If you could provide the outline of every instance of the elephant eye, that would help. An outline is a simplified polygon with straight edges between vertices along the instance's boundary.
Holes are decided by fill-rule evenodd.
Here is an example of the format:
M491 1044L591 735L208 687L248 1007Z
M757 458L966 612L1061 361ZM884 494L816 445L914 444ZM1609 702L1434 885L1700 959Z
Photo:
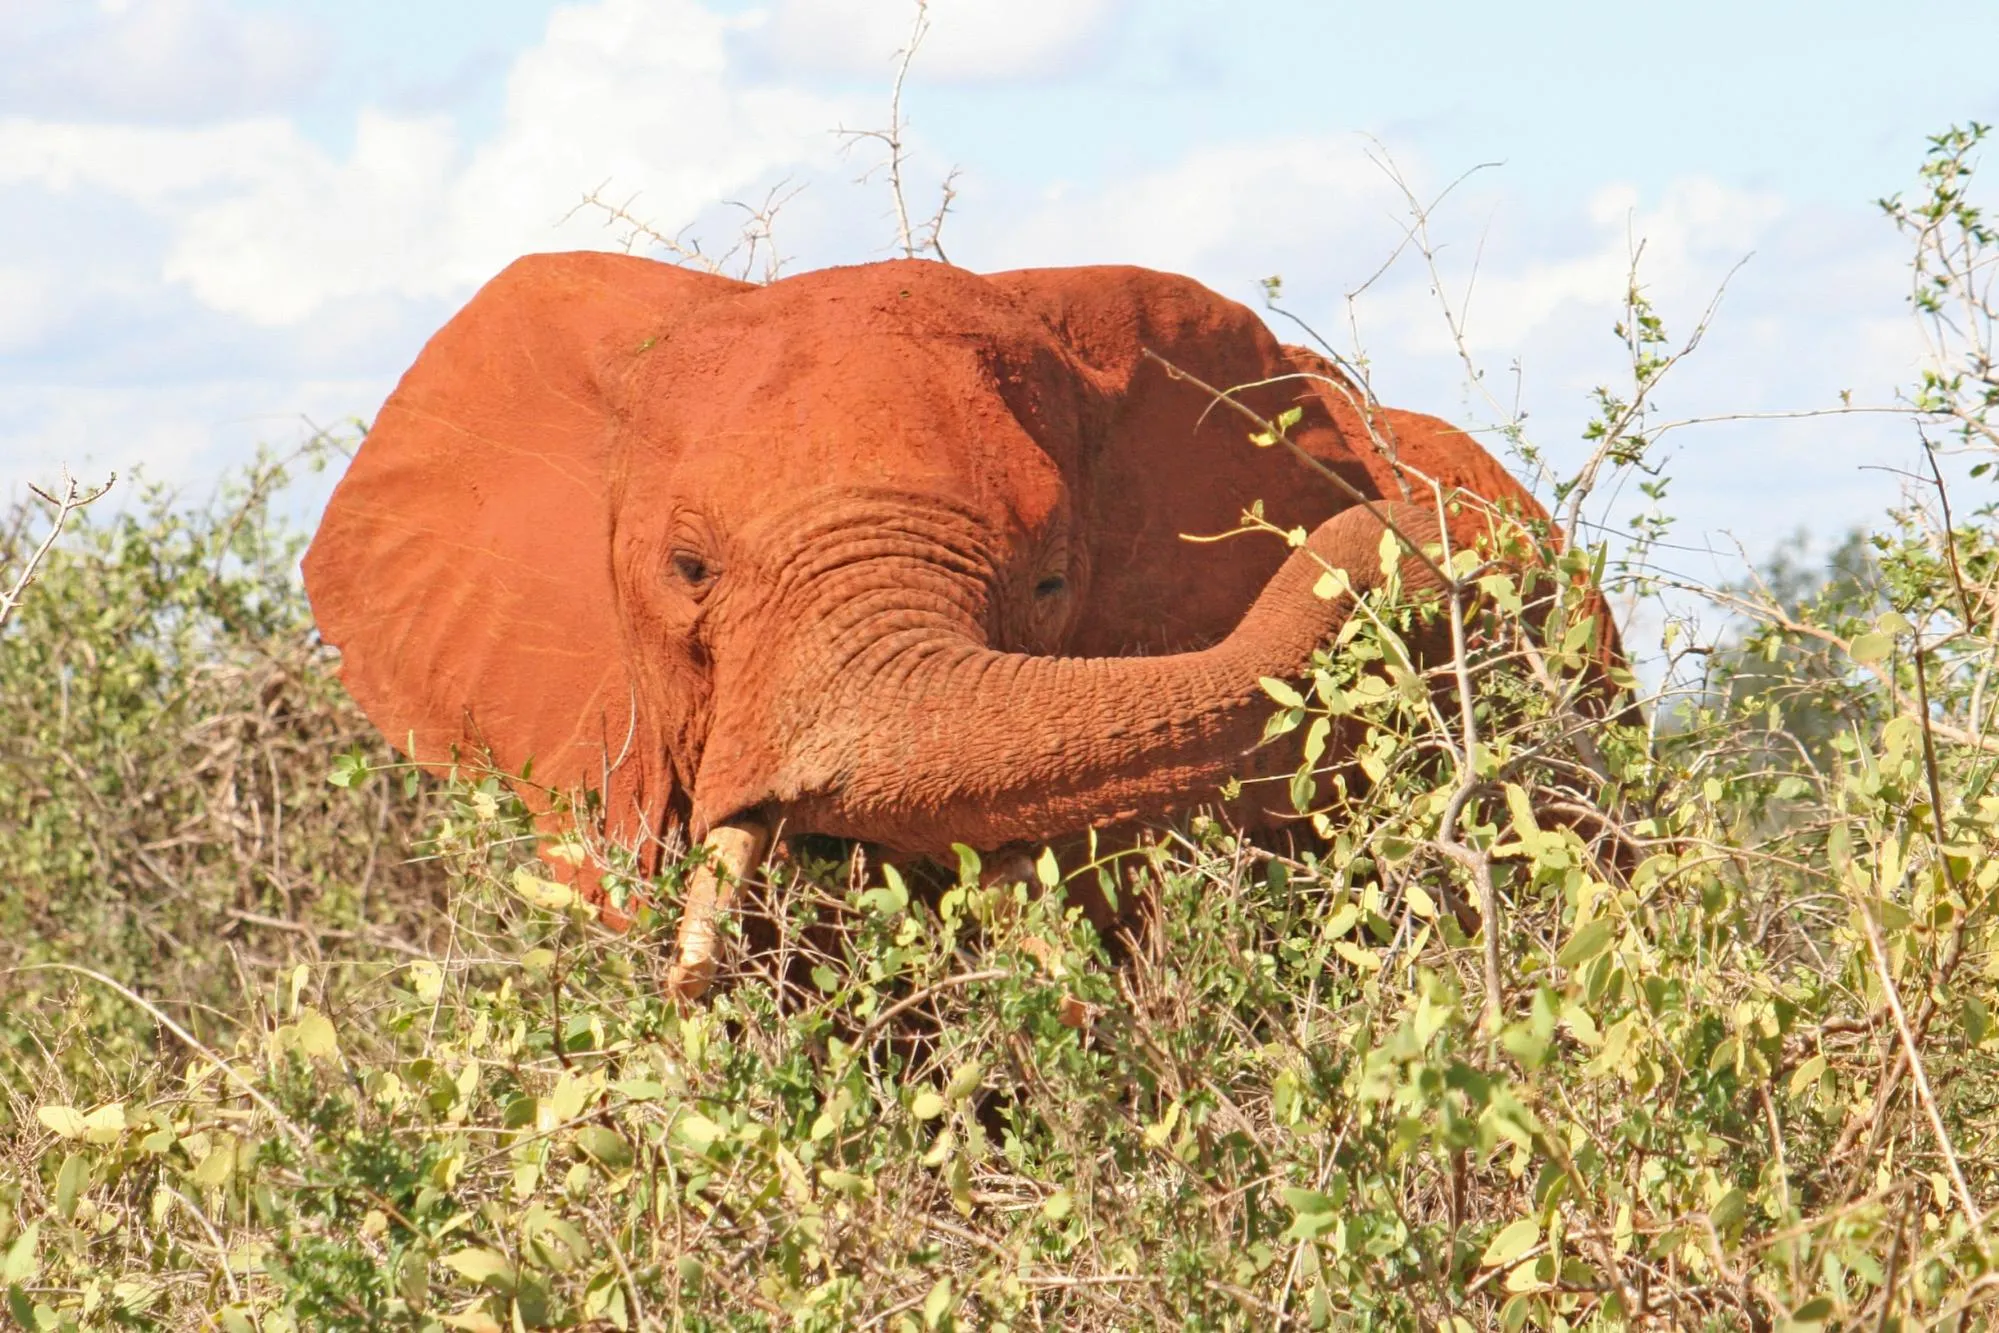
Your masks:
M692 589L698 591L704 590L715 578L716 572L699 554L685 550L675 550L670 557L670 563L676 575Z
M1044 578L1037 584L1034 591L1037 598L1049 598L1060 594L1065 591L1067 585L1065 575L1055 574Z

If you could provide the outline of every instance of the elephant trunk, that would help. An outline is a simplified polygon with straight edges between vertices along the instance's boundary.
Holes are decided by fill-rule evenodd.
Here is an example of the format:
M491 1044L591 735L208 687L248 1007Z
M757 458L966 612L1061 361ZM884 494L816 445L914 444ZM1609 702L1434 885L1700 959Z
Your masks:
M1321 598L1312 589L1327 567L1346 570L1357 593L1379 582L1381 521L1358 507L1327 521L1281 567L1233 633L1208 649L1169 656L1110 658L1046 657L996 651L961 637L942 637L905 648L895 669L878 673L838 719L845 753L837 781L778 801L790 827L865 839L913 853L941 853L953 842L988 848L1166 812L1246 773L1272 706L1258 685L1259 677L1295 677L1352 611L1352 597ZM1402 533L1419 542L1435 540L1435 519L1421 509L1397 505L1390 516ZM1436 586L1424 562L1404 556L1404 585L1415 591Z

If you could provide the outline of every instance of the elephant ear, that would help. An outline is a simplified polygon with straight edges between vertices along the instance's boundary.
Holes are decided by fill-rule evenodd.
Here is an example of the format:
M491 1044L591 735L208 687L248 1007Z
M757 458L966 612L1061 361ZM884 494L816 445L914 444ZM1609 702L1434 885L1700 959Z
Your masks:
M427 768L491 763L511 775L532 764L532 784L516 784L537 808L546 809L545 793L588 787L604 795L608 831L621 837L656 828L673 793L661 745L649 742L623 658L611 570L609 492L618 384L632 361L694 307L745 288L745 284L625 255L584 252L523 257L490 282L432 338L382 409L331 500L303 564L307 589L322 636L342 652L342 677L349 691L391 742Z
M1109 422L1086 462L1094 548L1079 628L1067 651L1090 654L1162 653L1204 646L1230 631L1287 553L1281 541L1249 539L1222 550L1183 538L1231 531L1254 503L1279 527L1311 526L1355 503L1351 491L1304 466L1286 451L1251 444L1254 425L1187 379L1174 377L1154 356L1219 390L1257 384L1235 396L1267 419L1295 406L1303 412L1289 434L1363 496L1381 494L1364 462L1308 385L1299 379L1280 345L1256 314L1189 279L1134 267L1081 267L992 274L989 281L1038 314L1096 378L1110 405Z
M1532 550L1517 523L1550 523L1550 513L1526 487L1468 433L1434 416L1379 406L1343 370L1315 351L1289 344L1282 349L1294 370L1306 376L1344 437L1353 441L1381 494L1428 506L1441 493L1454 549L1476 549L1503 559L1533 561ZM1583 592L1585 609L1600 625L1593 657L1600 701L1617 697L1607 673L1624 665L1621 637L1601 589L1590 583ZM1564 534L1554 530L1548 535L1556 550L1562 549ZM1619 716L1628 723L1639 717L1632 704ZM1464 503L1464 493L1477 499Z

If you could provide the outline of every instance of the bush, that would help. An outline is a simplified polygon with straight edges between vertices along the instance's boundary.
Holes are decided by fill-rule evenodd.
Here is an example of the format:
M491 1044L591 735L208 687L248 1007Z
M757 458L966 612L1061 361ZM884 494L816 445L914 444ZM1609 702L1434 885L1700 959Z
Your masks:
M1278 856L1199 818L1138 852L985 887L975 857L930 884L812 841L770 870L737 978L702 1009L662 1000L668 918L611 937L530 859L526 817L491 777L430 787L395 767L332 685L289 572L295 543L268 521L269 469L224 511L148 510L69 541L0 645L9 730L1 756L9 1120L0 1137L0 1279L26 1327L425 1328L1971 1328L1993 1314L1999 1257L1983 1208L1999 1184L1999 940L1994 666L1999 527L1993 508L1902 507L1819 588L1721 591L1743 619L1717 673L1657 727L1603 708L1595 622L1576 582L1603 559L1537 535L1541 573L1445 551L1475 630L1430 682L1406 664L1409 609L1384 592L1299 689L1277 685L1274 726L1358 741L1355 766L1296 775L1290 792L1326 835L1322 855ZM1979 128L1936 140L1921 204L1890 207L1918 244L1918 303L1968 293L1999 251L1964 193ZM1949 346L1912 407L1926 430L1990 451L1999 389L1977 338ZM1665 334L1633 288L1633 390L1601 396L1600 463L1638 466ZM1064 895L1074 885L1145 905L1121 939L1100 939Z

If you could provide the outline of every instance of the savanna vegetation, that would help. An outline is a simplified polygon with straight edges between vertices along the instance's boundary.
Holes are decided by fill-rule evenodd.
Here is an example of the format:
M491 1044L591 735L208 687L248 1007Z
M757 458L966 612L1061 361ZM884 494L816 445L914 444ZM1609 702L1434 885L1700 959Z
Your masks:
M1528 532L1540 566L1440 551L1468 629L1426 682L1404 655L1409 616L1390 581L1302 682L1269 682L1274 728L1357 741L1353 766L1297 773L1288 793L1324 837L1314 850L1264 850L1197 816L1119 858L1041 858L1023 884L962 865L903 873L834 842L797 846L758 884L731 975L706 1004L679 1007L661 994L682 864L633 896L637 925L613 935L546 873L525 814L498 777L468 769L447 783L406 771L341 692L295 581L301 538L273 516L290 473L340 457L338 435L252 467L208 505L157 489L74 513L37 563L53 510L27 497L1 523L0 725L0 1285L8 1317L26 1329L423 1330L767 1328L1973 1329L1999 1308L1999 882L1999 514L1988 495L1999 453L1994 227L1972 202L1981 126L1937 137L1910 197L1883 204L1913 250L1913 303L1935 353L1905 407L1927 450L1972 462L1955 493L1941 467L1819 572L1790 559L1703 594L1734 617L1718 643L1668 631L1668 687L1630 713L1601 707L1585 575L1669 620L1686 596L1649 563L1656 515L1620 550ZM1681 355L1635 277L1622 323L1631 381L1599 392L1590 461L1549 495L1567 521L1606 479L1628 473L1665 500L1650 463L1659 387ZM1127 931L1101 938L1068 900L1080 884L1131 907Z

